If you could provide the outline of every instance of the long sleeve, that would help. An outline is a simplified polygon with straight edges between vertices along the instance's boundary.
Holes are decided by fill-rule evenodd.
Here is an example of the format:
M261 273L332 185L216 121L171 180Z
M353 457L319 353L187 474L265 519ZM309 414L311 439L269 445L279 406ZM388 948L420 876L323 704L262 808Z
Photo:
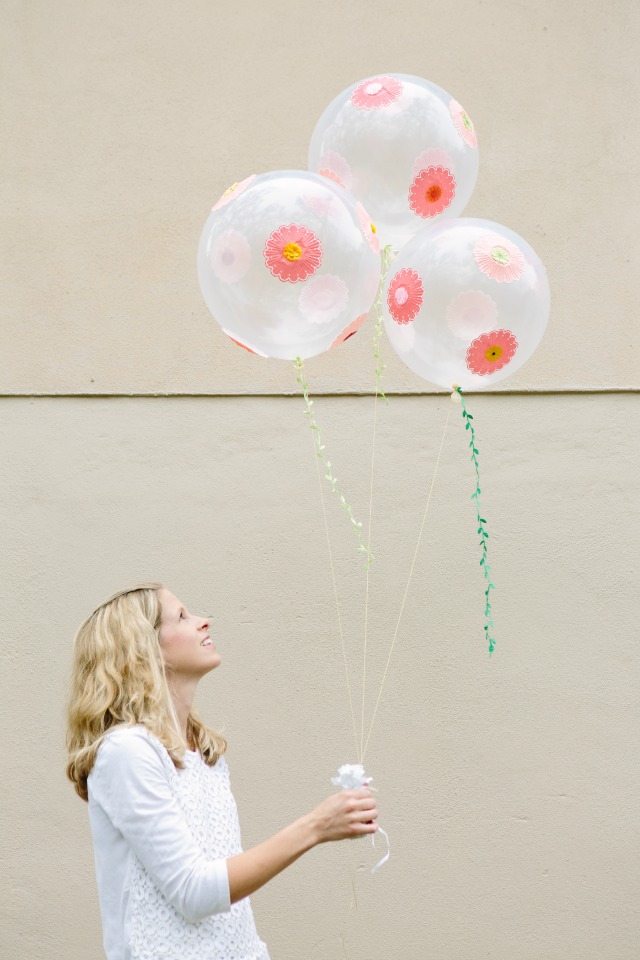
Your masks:
M170 788L166 763L159 751L163 748L141 728L123 728L113 731L101 744L95 764L90 776L90 787L93 800L101 806L116 829L120 832L168 902L190 923L230 910L230 898L226 859L208 860L197 846Z

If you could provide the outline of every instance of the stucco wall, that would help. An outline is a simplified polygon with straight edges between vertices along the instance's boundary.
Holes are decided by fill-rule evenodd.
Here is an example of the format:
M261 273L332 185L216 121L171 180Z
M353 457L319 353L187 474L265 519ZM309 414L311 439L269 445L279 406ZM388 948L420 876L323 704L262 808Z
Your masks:
M548 267L553 301L549 331L534 359L497 394L469 398L477 429L494 576L497 651L489 660L482 635L482 583L471 495L474 482L459 411L385 352L390 407L379 409L369 624L368 717L378 688L407 578L445 419L451 413L429 514L367 759L392 847L391 861L372 879L373 850L352 844L359 908L349 913L350 885L345 844L314 851L253 898L257 922L275 960L342 960L341 933L349 960L430 956L458 960L637 960L639 939L638 670L638 340L635 316L637 143L632 120L639 84L632 54L639 16L633 3L461 2L441 6L325 3L85 2L2 2L4 158L0 479L3 803L0 955L17 960L100 960L101 936L86 810L64 779L64 699L72 633L81 619L111 591L144 578L159 578L195 609L213 610L224 666L203 683L198 706L211 722L224 727L246 845L257 842L322 798L337 765L353 757L352 740L313 449L291 368L245 355L224 339L202 305L195 276L195 247L207 210L229 183L253 171L304 166L309 133L324 105L349 82L383 68L427 76L462 100L480 130L481 178L467 213L506 223L532 243ZM366 333L306 367L331 458L358 517L368 513L371 420L373 367ZM326 502L353 687L361 678L364 576L342 513Z

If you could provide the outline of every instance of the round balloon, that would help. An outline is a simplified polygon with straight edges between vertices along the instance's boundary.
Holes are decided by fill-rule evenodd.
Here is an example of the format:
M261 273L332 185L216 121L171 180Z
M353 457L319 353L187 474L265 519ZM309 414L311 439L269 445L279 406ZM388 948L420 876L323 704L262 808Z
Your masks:
M375 228L362 205L340 187L325 178L306 171L276 171L248 178L230 188L213 208L205 224L198 247L198 275L203 296L216 321L236 344L261 356L291 360L312 357L347 339L357 331L375 299L380 276L379 244Z
M535 252L520 236L508 228L487 220L464 218L441 222L421 231L404 247L391 266L383 290L384 325L388 338L397 354L409 368L430 382L449 389L456 385L475 391L500 382L520 368L531 356L541 341L548 319L550 298L546 270Z
M476 182L479 162L475 127L461 105L440 87L421 78L402 74L384 74L361 81L341 92L322 114L313 132L309 154L309 168L351 191L362 201L377 225L382 245L390 244L397 250L426 225L440 219L458 217L469 201Z

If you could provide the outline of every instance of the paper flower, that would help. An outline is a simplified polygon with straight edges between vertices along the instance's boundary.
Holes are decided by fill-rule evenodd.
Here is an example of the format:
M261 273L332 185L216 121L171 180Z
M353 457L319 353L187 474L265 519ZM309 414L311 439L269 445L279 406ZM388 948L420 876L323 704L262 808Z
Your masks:
M477 147L477 137L474 125L468 115L457 101L451 100L449 107L451 116L456 129L466 144L471 147Z
M394 320L401 325L413 320L419 311L423 301L423 289L422 280L416 272L409 268L404 268L395 275L390 284L387 295L387 303Z
M355 107L362 109L378 109L388 105L399 98L403 90L403 84L393 77L383 76L369 79L358 85L351 94L351 101Z
M453 170L453 161L449 154L443 150L436 148L430 148L425 150L417 157L412 166L412 178L418 177L419 173L431 167L443 167L451 171Z
M525 259L519 248L512 242L496 234L488 234L481 238L474 247L474 257L480 269L488 276L498 282L511 282L520 278L525 266Z
M255 348L250 346L234 337L229 331L222 328L224 333L226 334L233 343L252 354L260 356L264 358L268 358L268 355L260 351Z
M457 336L468 340L490 331L495 327L498 316L498 309L496 304L490 296L480 291L473 290L460 292L448 303L446 311L446 320L453 333Z
M436 216L449 206L455 194L455 181L450 171L446 168L439 166L437 167L430 167L420 172L411 185L409 193L409 205L414 212L421 217L427 218Z
M309 279L301 291L298 302L301 313L310 322L316 324L325 324L337 319L344 309L348 301L349 291L346 282L339 276L326 274Z
M213 207L212 210L216 210L224 206L230 202L246 189L252 183L256 176L257 175L252 175L238 183L237 182L227 189Z
M510 362L516 351L518 345L515 336L508 330L500 329L483 335L474 340L468 348L466 356L466 364L469 370L481 376L489 375L498 371Z
M380 250L379 241L375 224L372 221L362 204L358 202L356 209L361 228L370 247L375 254L379 254Z
M228 230L216 239L212 245L210 257L211 266L217 278L225 283L232 284L238 282L246 273L249 268L251 260L251 252L249 243L244 235L236 230Z
M331 344L329 349L330 349L344 342L354 335L366 321L367 314L362 314L346 327Z
M328 151L321 156L318 165L318 173L332 180L341 186L350 189L353 179L351 169L346 159L334 151Z
M342 790L355 789L367 786L371 783L372 778L365 775L363 764L345 764L339 767L337 776L331 778L332 785L339 786Z
M322 248L319 240L308 228L294 224L282 226L271 234L264 248L265 262L272 275L284 282L296 282L304 280L315 272L322 260Z

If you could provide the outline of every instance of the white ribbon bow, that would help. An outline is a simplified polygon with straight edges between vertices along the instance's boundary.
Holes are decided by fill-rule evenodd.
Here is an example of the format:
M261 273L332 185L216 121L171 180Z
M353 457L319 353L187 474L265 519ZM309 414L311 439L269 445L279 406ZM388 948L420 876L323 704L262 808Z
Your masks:
M363 764L344 764L339 768L337 777L331 777L332 785L339 786L342 790L357 789L364 787L374 790L370 785L372 777L366 777ZM378 869L386 863L390 855L390 845L388 835L384 829L378 825L378 832L382 834L386 841L387 845L387 852L372 869L371 874L375 873ZM372 836L372 846L375 847L375 833Z

